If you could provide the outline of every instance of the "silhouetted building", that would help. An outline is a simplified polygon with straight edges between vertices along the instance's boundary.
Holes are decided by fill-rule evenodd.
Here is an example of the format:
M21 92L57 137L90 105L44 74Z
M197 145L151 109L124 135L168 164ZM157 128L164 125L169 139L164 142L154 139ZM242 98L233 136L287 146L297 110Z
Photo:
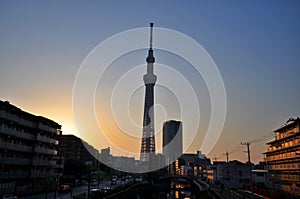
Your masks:
M268 170L265 169L266 165L266 162L258 162L260 163L253 166L251 171L252 177L252 184L259 187L266 187L268 183L267 180L267 176Z
M101 149L100 157L100 161L107 165L108 166L112 167L113 166L112 161L113 161L113 157L110 153L110 147L106 147L108 148Z
M60 149L62 149L58 152L62 154L59 154L64 158L66 162L70 160L76 160L84 165L97 167L98 166L98 162L97 158L99 157L99 152L93 147L78 137L74 135L62 135L60 139Z
M171 121L166 121L163 126L163 152L164 158L167 164L169 164L169 173L172 175L178 174L180 166L177 160L182 154L182 122L173 120L169 120Z
M108 148L101 149L101 155L107 155L107 156L111 155L110 152L110 147L106 147Z
M285 124L281 127L274 131L275 135L275 140L267 143L268 147L268 151L264 153L265 155L265 160L267 164L268 176L272 188L286 191L298 196L300 196L300 137L299 128L300 119L299 118L295 119L291 119Z
M0 194L5 193L23 194L37 192L52 189L56 186L56 179L62 175L62 165L59 158L57 157L58 143L58 138L61 134L61 125L49 119L31 114L22 110L6 101L0 101Z
M211 162L209 158L208 158L203 154L199 151L198 150L196 154L188 153L186 153L182 154L179 160L186 165L191 167L192 169L192 174L193 176L197 176L203 178L207 178L207 176L211 169Z
M108 148L101 149L100 158L101 162L110 167L120 171L137 170L139 165L140 161L135 160L135 158L134 157L120 156L115 156L111 155L110 151L110 147L106 147Z
M149 165L147 165L151 159L151 155L155 156L155 134L154 129L155 131L154 124L154 86L156 82L157 78L157 76L153 74L153 67L155 60L154 55L153 57L152 40L152 35L153 23L150 23L150 47L148 51L148 57L146 58L147 66L147 71L146 75L143 76L143 78L145 85L146 90L145 91L144 115L143 120L143 129L141 146L140 161L144 162L149 168Z
M213 171L217 173L213 176L216 176L215 180L221 182L225 187L230 188L240 189L247 185L249 186L251 181L250 180L250 170L251 164L243 163L239 161L235 160L232 161L229 161L228 163L224 161L220 162L214 162Z
M214 161L212 167L211 166L213 174L211 181L212 180L213 182L217 182L219 181L223 178L222 173L223 175L222 169L222 165L223 165L227 162L225 161Z
M137 166L138 166L136 161L134 157L118 156L112 156L112 167L117 170L121 171L125 171L130 168L132 168L129 170L134 170L138 168Z

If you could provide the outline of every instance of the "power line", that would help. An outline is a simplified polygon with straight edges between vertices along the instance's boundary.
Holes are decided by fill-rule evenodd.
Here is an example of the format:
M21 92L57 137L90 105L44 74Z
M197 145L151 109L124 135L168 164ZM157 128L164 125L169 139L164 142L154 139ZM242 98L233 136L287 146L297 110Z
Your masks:
M240 144L237 144L232 150L228 152L228 155L231 154L238 152L242 151L241 150L241 148ZM225 155L223 154L224 153L220 154L219 155L214 157L213 159L216 161L218 160L216 159L223 159L221 158Z
M234 153L240 152L241 148L241 146L237 147L235 148L237 149L230 151L231 154Z
M264 135L257 137L249 141L242 144L241 142L242 145L247 145L248 142L249 146L251 144L260 142L265 141L267 141L273 138L274 138L274 134L275 133L272 132L268 133ZM226 159L228 159L229 159L226 154L227 152L229 157L229 154L233 154L238 152L242 152L241 151L242 146L239 144L237 144L233 149L228 152L227 150L225 154L223 153L215 157L214 158L215 161L217 161L217 159L221 159L224 155L226 155ZM248 156L248 163L250 159L250 150L249 148L249 153L247 148ZM248 146L246 147L248 148ZM226 160L228 161L230 160Z
M251 143L255 143L268 140L274 137L274 133L272 132L271 132L267 134L256 138L248 142Z

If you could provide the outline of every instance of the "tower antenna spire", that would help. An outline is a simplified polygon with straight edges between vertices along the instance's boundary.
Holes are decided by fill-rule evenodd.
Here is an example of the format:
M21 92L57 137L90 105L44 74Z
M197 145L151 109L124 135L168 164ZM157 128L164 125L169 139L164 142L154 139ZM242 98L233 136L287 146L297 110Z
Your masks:
M155 61L155 59L153 55L152 42L153 44L153 36L152 38L153 34L153 29L154 23L151 22L150 25L150 47L148 51L148 57L146 58L146 62L149 63L154 63Z
M152 44L153 38L152 40L153 31L153 27L154 23L151 22L150 25L150 49L152 49Z

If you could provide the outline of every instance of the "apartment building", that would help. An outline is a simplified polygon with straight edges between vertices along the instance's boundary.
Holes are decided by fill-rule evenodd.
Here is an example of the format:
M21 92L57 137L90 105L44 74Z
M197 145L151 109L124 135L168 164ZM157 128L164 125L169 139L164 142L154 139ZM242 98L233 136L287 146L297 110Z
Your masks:
M52 189L56 186L56 180L62 173L62 166L57 158L58 138L61 134L61 125L51 120L41 116L37 116L22 110L6 101L0 101L0 195L5 193L24 194L32 193Z
M300 138L299 127L300 119L298 118L295 119L291 118L282 126L274 131L276 139L266 144L268 145L267 152L265 152L265 160L267 164L266 168L268 171L268 178L272 188L289 192L293 195L300 196Z

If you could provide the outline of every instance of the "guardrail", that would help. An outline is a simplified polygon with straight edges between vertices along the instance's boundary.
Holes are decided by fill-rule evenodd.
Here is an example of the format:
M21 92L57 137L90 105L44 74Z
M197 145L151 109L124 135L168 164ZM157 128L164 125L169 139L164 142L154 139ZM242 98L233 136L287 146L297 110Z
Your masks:
M136 188L142 184L135 184L131 186L123 190L122 190L119 192L103 198L104 199L110 199L119 198L123 196L124 194L125 193L131 190L132 189Z

